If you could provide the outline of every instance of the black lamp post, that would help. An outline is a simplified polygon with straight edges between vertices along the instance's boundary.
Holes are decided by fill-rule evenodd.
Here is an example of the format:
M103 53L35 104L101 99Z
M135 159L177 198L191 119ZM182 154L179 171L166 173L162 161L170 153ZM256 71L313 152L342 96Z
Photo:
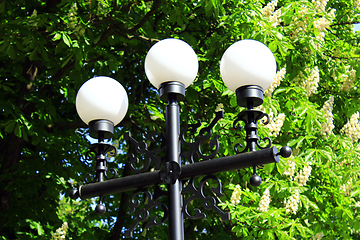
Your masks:
M78 112L83 121L89 124L90 136L98 139L98 143L92 144L89 149L95 153L96 167L94 180L90 183L80 186L70 192L70 196L73 200L79 197L83 199L100 196L100 202L95 209L97 213L104 214L106 209L102 202L103 195L135 190L130 204L134 211L138 204L134 199L137 193L142 192L148 197L148 202L145 208L138 211L135 222L125 233L127 237L132 237L132 232L139 223L147 220L149 215L149 209L155 207L161 207L164 212L162 219L158 220L154 217L146 224L147 228L161 224L168 218L169 222L169 235L171 240L184 240L183 216L190 218L206 218L204 214L198 209L194 217L190 215L187 208L189 203L196 198L202 200L205 209L212 209L219 213L224 220L230 220L230 213L225 213L218 207L214 197L205 196L203 187L207 180L212 179L218 183L218 188L211 188L216 195L222 196L222 188L220 180L212 174L243 168L253 167L254 173L249 182L254 186L260 186L261 179L256 172L256 166L269 163L277 163L280 155L288 158L291 154L291 149L287 147L282 147L279 153L276 147L271 147L271 140L267 138L268 143L266 147L259 146L258 128L257 122L264 117L268 118L265 123L270 121L269 115L253 108L263 103L263 90L270 86L276 73L276 63L272 52L262 43L252 40L243 40L231 45L223 55L220 66L221 75L225 83L232 91L236 92L238 105L248 108L239 113L233 124L235 128L240 128L237 122L245 122L246 144L241 152L235 145L236 155L214 159L219 147L218 137L213 143L215 149L213 153L207 156L203 155L200 148L200 143L211 136L211 130L218 120L223 117L223 112L216 113L216 117L209 126L200 130L199 135L200 140L193 143L186 142L184 135L187 130L180 131L180 108L178 102L185 99L185 88L190 85L197 75L198 67L197 56L191 47L183 41L175 39L166 39L157 43L150 49L145 61L145 71L151 83L159 89L161 99L168 103L165 110L166 128L165 140L163 145L166 149L166 156L162 158L155 156L159 151L148 151L145 143L140 143L131 137L129 133L125 134L125 139L136 145L136 151L146 155L147 162L141 170L131 167L136 174L116 179L116 170L110 169L113 175L110 179L107 175L106 152L116 149L103 141L112 137L114 126L122 120L126 113L128 105L128 100L125 90L117 81L107 77L98 77L88 80L79 90L76 101ZM206 176L200 181L198 189L193 183L196 176ZM168 206L157 201L162 196L168 196ZM153 195L144 188L155 184L155 191ZM186 153L181 152L181 143L191 147ZM193 163L193 158L195 154L200 155L204 160ZM181 157L187 158L191 163L181 166ZM167 191L160 189L157 184L168 184ZM184 201L183 196L187 191L193 195ZM182 180L190 179L189 183L183 189ZM152 160L155 166L153 171L149 171ZM135 162L136 158L132 155L130 162ZM155 133L147 136L153 138Z

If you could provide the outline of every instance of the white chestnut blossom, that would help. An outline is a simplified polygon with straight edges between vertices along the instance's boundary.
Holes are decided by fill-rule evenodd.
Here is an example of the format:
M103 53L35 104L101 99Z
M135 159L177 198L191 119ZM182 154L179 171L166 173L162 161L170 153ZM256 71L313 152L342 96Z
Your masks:
M300 195L298 190L295 190L294 194L289 197L289 198L285 200L285 205L286 213L291 213L296 214L296 213L298 209L298 204L300 199Z
M328 20L324 17L323 17L315 21L314 22L314 27L321 32L325 31L329 26L330 25L330 21Z
M355 0L354 3L354 7L359 10L360 10L360 0Z
M274 13L275 9L276 5L277 7L278 0L273 0L270 2L261 10L264 16L265 17L269 17Z
M270 201L271 203L270 193L268 189L266 189L263 194L260 200L259 206L258 210L262 212L267 212L269 207Z
M353 88L355 79L356 79L356 70L352 69L350 71L350 66L348 65L349 66L345 66L345 73L340 76L341 82L342 80L342 85L341 90L344 91L349 91Z
M310 240L319 240L323 238L324 234L325 233L321 232L319 233L318 233L310 238L312 239Z
M347 183L340 186L340 190L346 195L348 195L346 196L350 195L352 188L352 180L351 177Z
M236 185L231 197L230 202L235 205L238 205L240 203L241 197L241 189L239 184Z
M321 110L324 114L324 116L326 120L326 122L322 124L321 134L324 136L326 136L331 135L332 131L334 128L335 127L333 123L333 113L332 115L334 100L334 96L330 96L330 97L324 104Z
M68 226L67 222L64 222L61 227L57 229L55 233L53 235L51 239L53 240L57 240L66 239L67 229L68 231Z
M312 2L315 8L315 10L321 13L324 13L325 11L325 10L328 0L312 0Z
M269 135L272 137L276 137L278 136L280 132L282 127L285 120L285 115L284 113L280 113L275 119L271 118L273 119L267 126L266 124L266 128L268 128L270 132Z
M343 127L340 131L341 134L348 136L351 140L352 142L356 142L358 141L360 137L359 112L355 112L351 117L350 119Z
M284 171L284 175L290 176L291 180L292 178L293 177L295 173L296 165L295 161L293 157L291 157L287 160L287 164L288 168Z
M359 201L355 203L355 207L360 207L360 201Z
M279 25L281 21L280 16L281 18L281 8L277 10L269 17L269 21L272 22L272 26L275 27Z
M310 175L311 175L311 172L312 168L310 164L306 166L301 170L300 171L294 179L294 180L298 182L299 186L305 186L308 180Z
M74 29L78 23L77 10L78 10L77 3L74 3L71 7L69 12L68 15L69 20L67 24L67 25L70 29Z
M290 35L290 38L293 40L297 39L299 35L307 29L307 18L304 17L300 18L296 16L304 16L308 13L308 9L307 6L303 5L301 5L301 8L292 20L290 24L291 27L292 25L294 29Z
M104 0L100 0L99 2L98 0L97 9L97 14L100 20L104 19L103 18L103 17L107 17L110 11L111 11L109 7L106 4Z
M318 84L320 80L319 69L316 65L314 68L310 70L308 67L305 71L305 72L309 73L309 76L306 78L302 72L294 79L295 84L299 85L301 87L305 88L306 91L308 96L310 96L316 92L318 87Z
M286 71L285 67L283 68L275 74L274 80L268 89L265 90L264 93L265 96L271 97L271 96L275 89L279 86L281 82L285 77Z
M318 50L322 45L324 41L325 37L325 32L320 32L316 38L317 42L315 42L315 45Z

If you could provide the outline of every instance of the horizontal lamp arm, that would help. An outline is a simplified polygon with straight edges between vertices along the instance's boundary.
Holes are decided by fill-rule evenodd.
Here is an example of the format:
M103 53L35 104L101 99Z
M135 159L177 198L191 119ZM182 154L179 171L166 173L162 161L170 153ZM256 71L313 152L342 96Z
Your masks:
M269 163L278 163L280 154L276 147L268 148L257 151L245 153L205 161L184 165L181 168L180 181L194 177L229 171L237 169L241 169ZM87 199L95 196L119 193L134 190L138 188L150 186L156 184L164 183L163 182L160 177L160 170L151 172L138 174L115 179L80 186L77 192L70 197L75 198L79 197L82 199Z

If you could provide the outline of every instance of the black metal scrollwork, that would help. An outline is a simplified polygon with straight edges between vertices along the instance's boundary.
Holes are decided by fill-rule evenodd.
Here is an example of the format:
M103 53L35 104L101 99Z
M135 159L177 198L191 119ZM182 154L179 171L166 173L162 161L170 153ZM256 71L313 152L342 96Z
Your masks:
M246 143L247 143L245 147L238 142L234 147L234 149L237 154L247 152L248 150L255 151L257 146L260 149L271 148L272 142L270 138L266 137L262 139L263 142L267 142L266 146L262 146L259 144L258 129L257 122L266 116L266 119L261 122L265 125L269 123L270 119L269 115L259 110L252 109L248 109L243 111L239 113L236 119L233 124L234 129L241 130L241 126L239 122L241 121L245 123L245 127L244 128L247 134L245 139Z
M148 149L146 142L138 142L133 138L131 136L130 132L128 132L124 134L124 138L125 140L129 140L131 143L135 145L135 149L137 153L141 154L145 157L146 161L143 165L143 167L139 169L135 167L134 166L135 163L139 163L140 161L134 154L130 154L130 166L133 172L136 173L143 173L149 171L151 163L153 160L155 167L154 165L155 170L159 170L160 168L161 163L165 161L165 158L156 156L156 154L158 154L164 149L165 145L165 137L161 134L157 132L147 133L144 134L146 139L147 139L152 142L156 142L156 136L160 137L161 144L160 145L156 150L150 151Z
M204 128L200 130L199 135L194 143L187 142L185 138L185 134L189 131L193 133L201 126L201 122L199 121L195 124L191 124L187 126L181 131L180 136L180 140L182 144L186 147L191 147L188 151L181 153L181 156L187 159L192 163L194 163L194 157L196 153L200 159L206 160L213 159L217 155L219 148L219 135L215 135L213 140L209 141L212 135L212 129L219 119L224 118L224 114L221 110L220 112L216 112L216 116L209 125L209 126ZM207 155L203 154L201 149L201 145L205 142L209 142L209 147L211 148L215 147L211 154Z
M88 173L85 175L85 179L84 179L86 183L94 183L98 181L100 182L104 180L104 177L109 180L110 179L114 179L117 175L117 171L113 168L109 169L113 176L109 177L108 177L107 173L108 169L106 166L106 154L110 152L110 155L115 156L117 153L116 147L112 145L104 142L99 142L90 145L90 150L86 153L85 158L89 162L91 158L89 154L94 153L93 161L94 160L96 160L96 174L94 175ZM93 180L89 180L90 177Z
M184 215L188 218L192 219L196 219L201 218L206 219L206 214L199 209L194 209L196 215L191 216L188 210L188 206L190 202L196 199L200 199L203 203L203 207L208 210L213 209L219 214L220 214L223 220L230 220L230 213L223 212L217 205L216 199L212 196L205 196L204 189L206 182L211 179L217 182L217 188L212 187L211 189L213 193L215 193L219 197L225 196L222 192L222 185L220 180L216 176L210 175L203 178L199 184L197 190L194 184L194 178L190 179L190 181L186 187L182 190L182 194L188 192L194 194L186 199L184 203L183 210Z
M164 214L160 221L158 221L158 216L152 217L145 227L148 229L153 226L158 226L165 222L168 216L168 209L166 205L158 201L160 197L169 195L168 193L160 188L157 184L155 187L154 196L146 189L139 189L132 194L130 206L131 208L130 213L135 212L135 209L140 206L140 201L134 199L142 192L147 199L147 203L145 207L137 211L136 216L136 220L130 228L125 231L125 237L132 237L132 233L136 227L140 222L144 222L148 219L149 215L149 209L157 207L161 208Z

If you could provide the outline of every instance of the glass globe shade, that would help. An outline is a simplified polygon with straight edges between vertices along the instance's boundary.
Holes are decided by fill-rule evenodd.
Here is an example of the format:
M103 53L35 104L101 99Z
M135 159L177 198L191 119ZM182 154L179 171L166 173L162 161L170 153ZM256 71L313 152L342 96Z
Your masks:
M125 117L128 107L128 97L126 92L122 85L117 81L109 77L99 76L101 77L95 77L90 79L83 84L79 90L76 97L76 107L78 114L83 121L87 124L93 120L98 120L102 119L111 121L116 125Z
M165 39L153 45L150 49L146 57L145 62L145 72L149 80L154 87L158 88L162 83L172 81L177 81L183 83L186 87L190 85L196 77L198 70L198 61L197 56L194 50L185 42L181 40L177 39L173 39Z
M225 52L222 57L220 64L220 71L222 79L227 87L234 92L237 88L248 85L257 85L261 87L265 90L272 84L276 73L276 61L274 55L268 47L262 43L255 40L248 39L239 41L231 45Z

